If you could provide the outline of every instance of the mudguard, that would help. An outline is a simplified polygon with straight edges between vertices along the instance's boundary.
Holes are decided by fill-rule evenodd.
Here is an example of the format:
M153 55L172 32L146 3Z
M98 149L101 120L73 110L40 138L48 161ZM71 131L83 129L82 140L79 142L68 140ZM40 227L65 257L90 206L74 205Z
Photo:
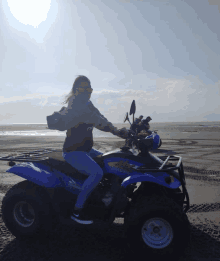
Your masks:
M76 180L69 177L62 173L57 170L53 169L53 172L51 172L49 167L39 163L27 162L26 162L24 163L17 164L7 170L6 172L12 173L17 175L23 178L31 181L36 184L40 186L43 186L47 188L52 188L63 187L71 192L78 195L81 190L82 186L82 181Z
M178 179L174 178L173 177L174 181L169 184L165 182L165 178L171 176L164 172L153 173L147 172L149 173L135 175L125 178L121 184L121 186L125 188L129 185L133 183L144 182L152 182L163 186L168 188L175 189L180 187L181 186L181 182Z

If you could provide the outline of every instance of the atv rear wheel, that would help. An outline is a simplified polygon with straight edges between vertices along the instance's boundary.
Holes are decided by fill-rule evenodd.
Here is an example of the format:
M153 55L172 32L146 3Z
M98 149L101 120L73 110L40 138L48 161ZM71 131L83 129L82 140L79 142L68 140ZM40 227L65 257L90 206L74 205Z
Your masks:
M149 256L153 258L169 258L167 259L176 258L183 254L189 245L190 241L190 225L187 217L181 208L173 201L164 197L152 196L154 197L147 197L143 200L137 203L136 206L131 209L129 215L125 216L126 237L127 235L128 245L135 255L140 254L140 256Z
M8 191L3 199L2 204L2 217L5 224L9 231L16 237L20 239L30 238L35 240L35 238L39 239L39 236L44 236L50 227L50 206L46 203L47 201L43 194L40 193L41 188L38 188L34 183L27 181L22 181L14 186Z

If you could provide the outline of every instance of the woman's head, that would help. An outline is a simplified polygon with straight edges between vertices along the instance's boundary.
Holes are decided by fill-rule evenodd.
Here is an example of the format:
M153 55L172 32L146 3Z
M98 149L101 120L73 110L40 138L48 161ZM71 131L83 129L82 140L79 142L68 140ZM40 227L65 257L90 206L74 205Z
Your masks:
M79 99L84 100L89 100L91 96L92 90L90 80L85 76L79 75L75 80L73 84L72 88L70 92L66 97L66 99L64 102L64 103L68 103L69 99L73 96L76 96L78 100Z

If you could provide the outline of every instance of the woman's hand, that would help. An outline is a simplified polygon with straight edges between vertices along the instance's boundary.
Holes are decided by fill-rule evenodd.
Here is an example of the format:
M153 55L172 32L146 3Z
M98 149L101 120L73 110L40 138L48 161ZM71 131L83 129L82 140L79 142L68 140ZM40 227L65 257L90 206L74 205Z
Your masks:
M118 136L122 138L127 139L129 136L129 132L126 128L122 128L117 131L119 131L119 135Z
M111 127L111 133L114 135L118 136L119 135L119 131L117 127L113 127L112 129Z
M128 138L129 134L129 131L125 128L118 129L117 127L113 127L111 131L112 134L125 139Z
M151 133L150 134L147 130L143 130L146 132L141 131L143 132L138 133L138 137L139 136L145 137L150 135Z
M142 137L146 136L149 136L149 134L145 133L138 133L138 136L144 136Z

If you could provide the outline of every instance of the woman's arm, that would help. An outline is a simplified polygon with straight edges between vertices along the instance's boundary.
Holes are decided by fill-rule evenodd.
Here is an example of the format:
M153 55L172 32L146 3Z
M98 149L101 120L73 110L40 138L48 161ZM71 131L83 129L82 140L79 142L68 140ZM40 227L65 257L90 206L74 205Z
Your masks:
M83 103L79 102L73 98L71 98L68 104L68 108L64 107L60 110L60 114L64 116L64 121L67 129L74 127L78 126L77 125L82 123L93 124L94 127L102 131L106 132L110 132L115 135L119 135L119 130L101 114L97 108L93 105L91 101L90 101L88 105Z
M67 107L63 106L59 112L60 116L61 114L62 121L65 126L65 129L69 129L73 127L77 127L79 124L86 123L84 122L88 119L90 119L91 113L91 112L86 104L87 103L83 103L73 97L69 100ZM91 120L90 123L92 123Z
M110 132L115 135L118 135L119 133L119 131L117 127L116 127L104 117L96 107L90 102L89 108L91 109L92 113L92 115L94 127L102 131L106 132Z

